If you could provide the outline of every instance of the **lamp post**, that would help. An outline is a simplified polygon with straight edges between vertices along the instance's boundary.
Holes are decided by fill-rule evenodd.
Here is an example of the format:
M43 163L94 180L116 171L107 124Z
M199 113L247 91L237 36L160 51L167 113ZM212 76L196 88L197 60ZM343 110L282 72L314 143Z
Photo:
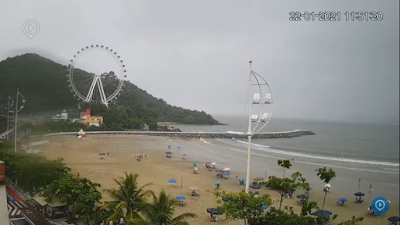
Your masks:
M14 132L14 148L16 154L17 152L17 133L18 127L17 129L18 121L18 113L24 108L26 100L25 100L24 96L20 93L18 87L17 89L15 105L15 109L14 113L15 117L14 116L15 123ZM18 105L18 98L21 97L22 101L22 104L19 108Z
M267 124L270 120L272 114L273 108L272 93L269 85L265 79L260 75L254 71L252 67L252 61L249 61L250 73L249 71L248 90L248 96L249 94L248 105L249 114L248 121L248 129L246 134L248 138L247 164L246 181L245 191L248 192L249 190L250 179L251 151L251 143L253 135L260 132Z
M11 97L9 96L8 95L7 108L7 130L6 139L8 143L9 139L9 119L10 109L13 105L13 101Z

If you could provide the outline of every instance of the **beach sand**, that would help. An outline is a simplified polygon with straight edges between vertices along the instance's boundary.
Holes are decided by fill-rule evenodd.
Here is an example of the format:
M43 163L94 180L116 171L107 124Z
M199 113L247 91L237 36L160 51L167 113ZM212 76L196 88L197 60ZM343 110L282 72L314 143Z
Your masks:
M206 212L206 208L217 207L216 198L213 194L206 191L213 189L214 182L221 181L223 190L230 192L237 192L245 188L238 187L235 176L245 177L244 173L234 171L242 171L244 161L227 163L234 155L218 155L223 153L216 149L211 149L199 140L171 139L164 137L132 136L128 135L89 135L81 140L74 136L62 136L49 138L52 144L41 148L47 158L52 159L62 157L75 174L79 172L81 176L86 177L93 181L102 184L101 189L107 189L116 187L113 180L123 176L125 172L139 174L139 184L154 183L148 188L157 193L163 189L172 196L183 195L187 197L187 206L176 208L176 215L187 212L195 213L199 217L188 222L193 225L210 224L210 215ZM372 217L365 214L372 197L365 197L366 204L358 204L354 202L354 196L346 195L349 200L343 208L336 205L337 198L343 197L342 193L332 192L327 195L325 208L340 216L334 223L350 219L353 215L365 217L362 224L373 225L388 224L387 218L391 216L398 216L399 209L397 199L391 199L392 203L388 213L381 217ZM216 158L217 168L222 169L228 165L232 170L229 180L218 179L215 172L206 171L205 164L201 160L208 158ZM323 193L322 189L316 188L310 192L310 200L318 202L322 207ZM301 207L296 204L297 198L283 200L283 206L292 206L298 213ZM175 148L171 150L174 154L172 158L166 158L164 154L167 149L167 145L183 147L180 151ZM273 199L279 199L279 195L274 191L261 188L260 194L270 194ZM189 189L192 185L200 188L199 197L191 197ZM243 221L227 221L221 214L219 224L243 224ZM200 174L192 174L191 165L193 161L198 163ZM135 155L147 154L148 158L139 162L134 159ZM111 153L101 161L98 153ZM274 172L282 174L280 170L271 168L269 174ZM175 179L179 182L175 184L168 183L168 179ZM184 161L181 157L182 153L189 154ZM290 174L296 171L296 167L285 173ZM107 195L103 194L103 200L110 200ZM264 176L264 174L254 174L250 177ZM295 195L304 193L300 189ZM279 203L275 203L274 207L279 207ZM252 156L254 160L261 160L256 157ZM276 159L271 159L276 163Z

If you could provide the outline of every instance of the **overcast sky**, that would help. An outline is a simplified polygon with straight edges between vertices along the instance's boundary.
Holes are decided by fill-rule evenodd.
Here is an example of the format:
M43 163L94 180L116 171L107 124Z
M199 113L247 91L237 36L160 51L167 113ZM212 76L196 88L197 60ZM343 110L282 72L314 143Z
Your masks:
M192 109L203 110L211 114L240 115L244 113L248 73L248 61L253 60L254 69L268 81L272 89L274 102L274 116L325 120L365 121L398 123L399 107L399 1L392 0L326 1L306 1L252 0L246 1L224 0L180 1L92 0L46 0L25 1L17 0L0 0L0 60L20 54L34 52L66 65L79 48L93 44L106 45L116 50L125 62L129 80L141 88L171 104ZM304 21L297 22L289 21L290 11L310 12L329 11L341 12L342 18L340 22ZM113 61L106 57L93 57L82 55L81 65L92 72L109 71L108 66L113 65ZM381 11L384 16L383 21L345 21L345 11ZM35 19L40 25L40 32L32 40L22 33L22 26L27 19Z

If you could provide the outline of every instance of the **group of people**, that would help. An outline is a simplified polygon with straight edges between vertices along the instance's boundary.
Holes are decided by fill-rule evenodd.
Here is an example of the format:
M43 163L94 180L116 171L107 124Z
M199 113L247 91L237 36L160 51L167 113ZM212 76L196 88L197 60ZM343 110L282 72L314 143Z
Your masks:
M137 161L140 161L145 158L146 160L147 158L147 154L142 155L141 153L140 155L136 155L134 156Z

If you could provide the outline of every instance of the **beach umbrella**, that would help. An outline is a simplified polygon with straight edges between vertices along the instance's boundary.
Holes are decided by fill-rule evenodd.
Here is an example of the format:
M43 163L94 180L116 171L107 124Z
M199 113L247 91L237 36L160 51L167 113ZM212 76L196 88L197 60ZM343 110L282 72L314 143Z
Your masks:
M224 171L223 174L226 175L230 175L230 172Z
M172 154L174 153L167 151L169 152L165 152L165 154Z
M222 197L222 201L226 202L230 201L230 199L226 197Z
M224 168L223 171L230 171L230 168Z
M186 199L185 196L177 196L176 199L181 200L185 200Z
M391 216L393 217L390 217L389 216L388 221L396 223L400 221L400 218L396 216Z
M252 180L256 181L259 181L264 180L264 177L257 177Z
M174 179L171 179L167 182L172 183L176 183L178 182Z
M308 195L300 194L302 195L297 195L297 198L306 199L310 198L309 197Z
M193 186L188 189L190 190L194 190L195 191L200 190L198 187L194 186Z
M348 200L345 198L339 198L339 202L340 201L344 202Z
M267 206L263 205L262 206L262 207L264 210L267 209Z
M177 146L177 149L181 149L181 147L179 146Z
M214 208L207 208L207 212L211 214L220 215L224 214L218 209Z
M332 186L328 183L324 185L326 186L324 187L330 188Z
M311 188L310 186L309 190L313 190L312 186Z
M365 194L361 192L358 192L353 195L360 197L363 196L365 196Z
M211 165L216 165L218 163L212 162Z
M245 181L247 179L243 178L238 178L239 181Z
M315 212L314 212L310 214L316 216L323 215L321 216L327 217L332 214L332 212L325 210L318 210Z
M183 154L182 156L187 156L187 154Z
M198 167L193 167L193 171L198 171Z
M190 163L193 165L197 165L197 163L195 162Z
M215 185L222 184L220 183L222 182L218 181L214 183Z
M249 187L253 189L259 189L262 187L259 185L250 185Z

